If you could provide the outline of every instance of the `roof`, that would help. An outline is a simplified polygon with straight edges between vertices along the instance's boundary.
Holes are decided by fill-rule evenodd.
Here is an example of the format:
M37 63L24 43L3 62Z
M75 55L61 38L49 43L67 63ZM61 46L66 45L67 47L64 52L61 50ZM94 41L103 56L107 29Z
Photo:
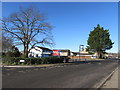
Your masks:
M80 55L90 55L92 54L86 53L80 53Z
M43 47L37 46L33 47L33 48L37 47L41 49L46 50L53 51L51 49Z
M68 49L53 49L56 50L60 50L62 52L67 52L71 50Z
M71 52L75 54L86 55L92 55L88 53L83 53L77 52Z

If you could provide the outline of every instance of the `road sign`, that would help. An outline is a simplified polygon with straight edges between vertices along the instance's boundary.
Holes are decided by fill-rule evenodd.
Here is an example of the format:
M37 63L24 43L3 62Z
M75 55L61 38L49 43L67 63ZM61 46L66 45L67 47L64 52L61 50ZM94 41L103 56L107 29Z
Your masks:
M25 60L20 60L20 62L25 62Z

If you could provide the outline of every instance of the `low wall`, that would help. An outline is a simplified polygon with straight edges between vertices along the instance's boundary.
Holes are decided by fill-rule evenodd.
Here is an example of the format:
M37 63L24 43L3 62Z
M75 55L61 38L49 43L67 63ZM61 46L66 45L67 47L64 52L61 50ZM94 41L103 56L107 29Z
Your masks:
M70 59L91 59L91 56L69 56Z

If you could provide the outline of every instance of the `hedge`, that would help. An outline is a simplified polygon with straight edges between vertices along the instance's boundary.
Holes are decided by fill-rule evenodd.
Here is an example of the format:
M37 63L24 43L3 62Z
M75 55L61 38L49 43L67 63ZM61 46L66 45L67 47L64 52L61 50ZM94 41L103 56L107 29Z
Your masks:
M57 57L49 57L35 58L30 58L16 57L11 57L6 60L6 58L3 63L7 63L6 62L9 64L16 64L14 65L23 64L27 65L34 64L48 64L59 63L63 63L63 58ZM25 60L25 62L24 63L19 61L21 60Z
M59 57L44 57L40 58L42 59L42 61L43 64L52 63L63 63L63 59Z

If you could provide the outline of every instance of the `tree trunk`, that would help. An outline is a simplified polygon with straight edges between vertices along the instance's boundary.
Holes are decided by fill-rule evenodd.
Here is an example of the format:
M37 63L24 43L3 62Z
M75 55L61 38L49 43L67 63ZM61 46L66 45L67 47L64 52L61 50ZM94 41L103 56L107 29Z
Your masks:
M24 44L24 56L25 58L25 53L26 47L24 42Z
M100 60L102 57L102 55L100 51L97 51L97 55L98 54L97 56Z
M29 46L28 48L28 43L24 43L24 57L28 58L26 57L28 57L28 50Z
M27 43L25 53L25 57L28 57L28 45Z
M100 57L98 58L102 59L102 53L100 53Z

